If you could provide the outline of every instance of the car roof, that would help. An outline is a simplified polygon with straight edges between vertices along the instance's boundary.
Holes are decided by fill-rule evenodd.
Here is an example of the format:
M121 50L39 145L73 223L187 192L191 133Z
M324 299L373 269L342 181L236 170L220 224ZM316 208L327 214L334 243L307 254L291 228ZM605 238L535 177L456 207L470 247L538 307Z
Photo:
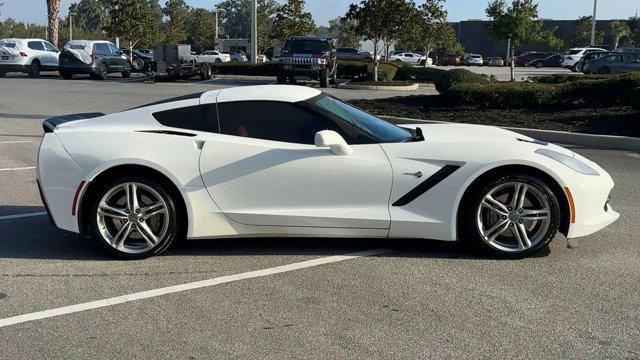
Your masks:
M72 40L67 43L67 45L81 45L85 47L91 47L96 43L103 43L112 44L111 42L103 40Z
M200 97L200 104L215 103L233 102L240 101L273 101L288 102L292 103L306 100L319 95L323 92L316 89L302 86L288 85L256 85L254 86L248 86L228 88L210 91L203 93Z

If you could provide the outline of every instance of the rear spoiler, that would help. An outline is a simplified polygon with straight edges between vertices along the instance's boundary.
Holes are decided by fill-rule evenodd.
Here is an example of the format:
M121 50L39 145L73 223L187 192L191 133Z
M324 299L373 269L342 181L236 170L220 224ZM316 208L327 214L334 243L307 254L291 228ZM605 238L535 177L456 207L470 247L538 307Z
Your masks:
M59 116L47 119L43 123L43 128L45 133L50 133L54 131L59 125L69 122L79 120L89 119L104 116L105 113L86 113L74 114Z

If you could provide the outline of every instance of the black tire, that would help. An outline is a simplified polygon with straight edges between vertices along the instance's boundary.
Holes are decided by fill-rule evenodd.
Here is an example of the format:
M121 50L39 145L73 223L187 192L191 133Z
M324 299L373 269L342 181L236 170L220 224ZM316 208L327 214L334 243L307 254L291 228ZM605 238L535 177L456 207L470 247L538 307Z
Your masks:
M215 63L222 63L222 60L220 58L216 58L215 61Z
M319 75L320 88L327 88L329 84L329 73L327 68L322 68Z
M66 80L69 80L73 78L73 73L67 71L61 70L59 72L62 78Z
M287 77L286 73L280 70L277 73L277 84L286 84L287 82Z
M140 176L124 176L99 184L92 196L89 216L87 217L91 223L90 229L91 235L108 254L116 258L130 260L146 258L160 254L170 247L178 237L182 235L180 226L182 221L176 206L175 200L170 193L166 184ZM98 206L100 201L107 192L121 184L130 182L140 183L149 187L156 191L162 198L167 206L168 222L167 231L154 247L143 252L135 253L126 252L116 249L108 243L108 240L103 237L99 229L98 218ZM135 235L137 230L133 230L131 234Z
M106 80L108 77L108 67L106 63L102 63L99 68L98 73L97 75L96 73L96 78L100 80Z
M127 66L126 64L125 69L126 70L121 73L122 78L130 78L131 76L131 69L128 64Z
M543 63L539 61L540 62L536 62L535 65L536 68L542 68L544 64Z
M28 74L31 78L35 78L39 77L41 69L41 65L39 61L37 59L33 61L29 69L29 74Z
M200 76L201 80L207 80L211 79L212 75L212 70L211 66L207 63L204 63L201 69L201 71Z
M598 74L604 75L611 74L611 69L608 67L605 66L598 69Z
M6 72L2 71L0 71L0 78L2 78L6 77Z
M548 245L558 232L560 225L560 206L557 198L547 184L539 178L525 173L518 173L506 174L494 174L471 187L465 195L461 203L458 218L460 240L467 242L473 247L489 255L501 258L524 258L537 252ZM537 231L541 232L536 236L537 242L526 249L513 249L509 251L500 249L495 240L491 246L480 233L479 222L479 210L485 195L492 190L504 184L514 183L515 182L525 184L529 187L529 192L536 190L547 202L549 206L549 222L546 231L543 226ZM516 241L511 229L519 227L515 222L521 220L512 220L512 213L516 213L517 209L511 209L508 216L501 219L514 223L500 233L508 232ZM539 225L533 225L533 230Z

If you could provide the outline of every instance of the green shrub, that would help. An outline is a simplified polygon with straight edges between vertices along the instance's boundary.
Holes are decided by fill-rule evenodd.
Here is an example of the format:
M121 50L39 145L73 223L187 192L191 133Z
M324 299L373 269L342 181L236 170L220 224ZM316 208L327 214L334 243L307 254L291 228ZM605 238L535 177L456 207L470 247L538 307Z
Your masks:
M594 106L605 106L628 105L632 104L632 99L635 89L640 86L640 71L598 80L585 80L562 84L559 92L559 96L562 104L578 106L587 104Z
M546 106L554 103L558 92L558 87L551 85L531 83L519 83L503 82L501 83L484 84L464 83L455 84L443 95L450 101L455 104L473 105L486 108L524 108Z
M378 81L388 82L393 80L395 76L398 69L396 65L389 63L379 62L378 67ZM374 69L374 65L372 61L368 66L369 73L373 75ZM372 76L370 76L369 80L372 80Z
M437 90L441 93L445 93L452 88L455 84L477 84L481 85L490 83L490 81L485 75L477 74L465 69L453 69L455 70L450 70L443 73L435 79L435 86Z
M225 75L236 75L259 76L277 76L278 62L270 62L258 64L254 64L249 62L226 62L228 63L215 64L213 67L214 72Z
M634 110L640 111L640 87L637 87L632 94L632 99L631 104Z
M531 78L532 81L537 83L554 84L570 83L573 82L587 80L599 80L608 79L612 77L612 75L592 75L570 74L554 74L550 75L546 75Z
M419 82L429 82L434 83L438 77L444 74L446 70L430 67L399 66L396 73L395 80L413 80Z
M368 78L369 71L368 66L369 62L361 61L339 61L337 71L337 77L343 79L364 79Z

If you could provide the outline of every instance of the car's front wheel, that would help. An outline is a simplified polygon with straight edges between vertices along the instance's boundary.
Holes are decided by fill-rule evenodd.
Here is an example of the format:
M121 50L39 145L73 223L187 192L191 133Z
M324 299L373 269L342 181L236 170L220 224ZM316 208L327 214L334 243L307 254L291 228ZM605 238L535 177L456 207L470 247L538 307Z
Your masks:
M526 174L503 174L494 176L475 186L465 198L459 220L461 226L460 230L462 240L469 241L478 248L493 255L510 258L519 258L531 255L547 245L557 233L560 225L560 208L558 200L552 191L545 182L537 177Z
M172 197L163 185L149 179L137 177L126 177L117 179L103 184L98 188L93 201L90 215L93 235L102 247L115 257L126 259L140 259L159 254L168 248L178 235L178 222L176 206Z

